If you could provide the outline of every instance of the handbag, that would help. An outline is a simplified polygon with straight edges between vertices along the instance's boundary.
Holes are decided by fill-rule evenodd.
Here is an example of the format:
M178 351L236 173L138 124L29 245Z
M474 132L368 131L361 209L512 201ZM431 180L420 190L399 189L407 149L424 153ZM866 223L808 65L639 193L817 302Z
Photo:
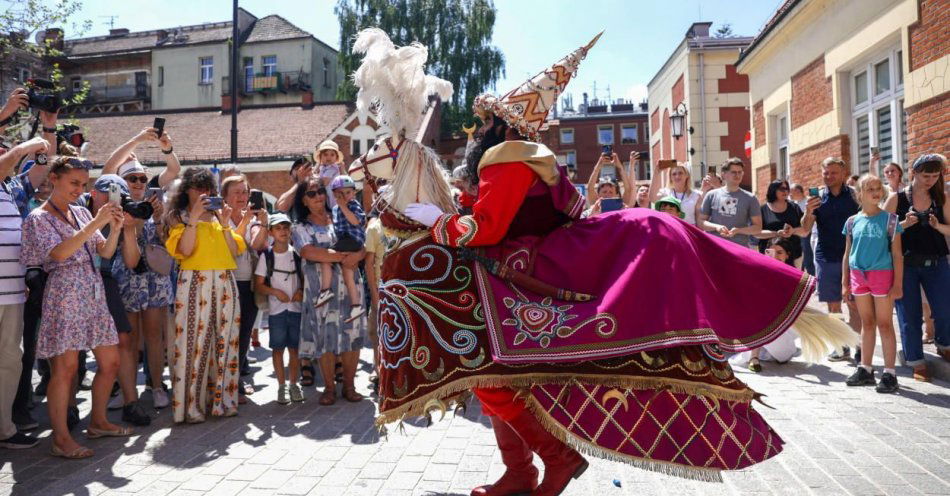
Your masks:
M165 247L148 243L145 247L145 259L150 269L158 274L166 276L170 274L174 265L174 260Z

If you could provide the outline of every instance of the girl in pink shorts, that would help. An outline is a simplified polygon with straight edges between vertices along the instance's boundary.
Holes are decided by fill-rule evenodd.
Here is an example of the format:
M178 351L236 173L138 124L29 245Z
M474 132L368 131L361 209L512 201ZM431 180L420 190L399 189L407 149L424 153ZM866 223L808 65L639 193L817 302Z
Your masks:
M847 220L842 233L847 237L844 259L848 261L849 271L843 271L842 291L844 300L853 295L862 321L861 344L861 363L845 383L849 386L875 385L878 393L892 393L898 390L895 368L896 352L896 338L892 322L894 301L902 297L903 261L900 234L902 230L896 215L884 211L879 207L885 193L882 181L878 177L866 174L859 179L856 190L861 211ZM876 339L876 331L880 333L884 357L884 368L879 382L876 382L872 364Z

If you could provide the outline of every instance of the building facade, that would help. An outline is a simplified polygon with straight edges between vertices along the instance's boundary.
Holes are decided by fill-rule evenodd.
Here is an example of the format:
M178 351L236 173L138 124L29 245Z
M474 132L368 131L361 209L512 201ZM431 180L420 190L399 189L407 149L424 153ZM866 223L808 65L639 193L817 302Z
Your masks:
M229 82L232 23L228 21L131 33L126 29L112 29L109 35L69 40L65 43L66 58L63 68L68 93L78 91L87 83L90 91L80 107L72 110L80 114L223 107L230 108ZM242 105L281 104L333 100L341 76L336 50L276 14L259 18L239 8L238 29L240 39L238 95Z
M718 166L731 157L745 158L744 147L745 135L749 130L748 77L736 72L735 63L740 51L752 42L753 37L710 37L711 22L697 22L690 27L683 40L648 84L648 105L650 128L649 144L652 163L662 159L672 159L690 164L692 180L698 185L708 166ZM684 114L682 136L674 136L670 116ZM751 174L746 173L742 186L752 188Z
M761 197L770 180L781 176L809 187L822 185L820 161L829 156L844 158L854 174L870 172L870 154L878 150L882 165L893 161L905 167L921 154L928 152L950 153L950 127L946 126L950 109L950 53L950 12L946 0L786 0L737 62L739 72L749 77L755 190Z

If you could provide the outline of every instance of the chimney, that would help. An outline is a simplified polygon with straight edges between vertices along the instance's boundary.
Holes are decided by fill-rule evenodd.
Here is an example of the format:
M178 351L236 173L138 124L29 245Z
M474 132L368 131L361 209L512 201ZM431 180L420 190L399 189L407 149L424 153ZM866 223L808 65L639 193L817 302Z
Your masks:
M124 36L129 34L129 29L125 28L113 28L115 29L110 29L109 36L110 37L119 37Z
M686 38L709 37L709 30L713 22L697 22L692 24L686 34Z
M46 29L46 33L44 39L44 43L48 43L50 47L54 49L59 51L63 51L64 47L64 41L63 30L60 28L54 28L56 27Z
M156 31L156 45L161 45L168 41L169 36L169 32L164 29L160 29Z

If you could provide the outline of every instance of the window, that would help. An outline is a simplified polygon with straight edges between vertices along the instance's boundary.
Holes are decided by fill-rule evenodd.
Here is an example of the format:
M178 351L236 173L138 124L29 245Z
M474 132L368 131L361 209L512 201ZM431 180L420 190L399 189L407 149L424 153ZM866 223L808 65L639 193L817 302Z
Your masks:
M330 63L329 59L325 58L323 60L323 70L324 88L331 88L330 81Z
M18 71L18 82L21 83L25 83L30 79L31 75L29 69L24 68L20 68Z
M213 76L213 57L202 57L199 59L200 71L200 84L212 84Z
M638 128L637 124L622 124L621 127L621 144L634 144L638 143Z
M566 154L566 165L571 168L576 167L576 152L574 151L567 151Z
M896 55L896 66L895 71L897 75L897 84L898 88L903 87L903 70L902 55L902 51L898 51Z
M357 139L351 139L351 147L352 153L351 153L354 157L358 157L362 155L361 146L361 141Z
M781 114L775 118L776 151L777 177L782 178L787 178L789 174L789 139L788 114Z
M604 126L598 126L598 143L601 145L614 145L613 125L608 125Z
M253 58L247 57L243 58L244 70L244 78L245 92L253 92L253 80L255 75L254 72Z
M871 59L857 67L852 73L851 81L854 89L852 108L852 151L855 173L881 173L869 170L872 149L876 149L880 156L880 164L884 165L890 162L904 163L907 159L906 144L906 120L903 109L902 54L900 50L892 49L884 53L878 53Z
M574 144L574 129L560 129L560 143L563 145Z
M82 82L81 78L77 77L75 77L71 79L71 88L73 92L77 92L81 91L82 87Z
M277 71L277 55L272 55L270 56L263 56L262 61L263 75L266 77L275 75Z
M164 67L159 65L158 70L158 77L157 86L162 87L164 84Z

